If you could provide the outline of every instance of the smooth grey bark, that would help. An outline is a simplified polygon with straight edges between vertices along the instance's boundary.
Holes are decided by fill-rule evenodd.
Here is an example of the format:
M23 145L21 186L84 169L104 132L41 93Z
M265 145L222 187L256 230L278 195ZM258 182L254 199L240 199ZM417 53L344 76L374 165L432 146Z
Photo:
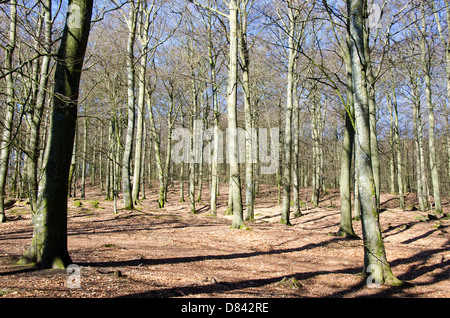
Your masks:
M143 135L145 134L144 128L145 112L145 96L146 76L149 48L149 43L150 39L149 34L150 25L152 24L153 20L152 14L154 14L154 3L147 4L147 1L139 1L138 10L136 17L137 22L136 23L137 34L136 36L140 43L138 64L138 90L139 88L137 103L136 141L134 160L133 180L132 191L132 200L134 205L138 204L139 200L139 194L141 190L142 177L144 150L144 139Z
M388 141L390 149L389 164L389 185L390 193L394 195L396 194L395 187L395 164L394 162L396 157L395 152L394 129L394 118L392 106L392 102L389 95L386 96L387 99L387 103L389 112L389 132Z
M422 211L426 211L428 208L427 183L427 179L426 175L424 155L423 144L423 129L421 109L421 105L419 87L416 76L418 76L415 72L411 71L409 75L410 79L411 92L413 103L413 135L415 147L416 161L417 195L421 212Z
M74 142L69 172L68 185L68 197L72 197L72 185L75 189L74 179L75 180L76 171L77 155L78 135L78 124L75 130Z
M378 146L377 126L375 92L376 77L373 72L374 72L372 65L371 56L371 52L369 44L369 35L370 31L367 25L364 29L364 45L365 55L367 66L366 72L367 88L367 92L369 112L370 135L370 139L371 161L374 180L374 184L376 195L377 208L380 209L380 197L381 175L379 155Z
M183 160L180 164L180 170L179 177L180 183L179 202L185 202L184 190L185 176L185 163ZM182 128L185 128L185 113L182 113L181 116L181 124Z
M391 78L392 82L391 84L392 96L392 102L394 118L394 132L393 130L394 136L394 149L396 153L397 180L398 191L399 201L399 205L402 210L405 210L405 205L403 179L403 168L401 147L399 127L399 120L398 107L397 96L395 88L395 80L392 74Z
M77 116L78 95L83 62L89 35L93 3L93 0L71 0L68 7L74 9L68 11L66 22L57 57L57 64L55 72L55 77L50 134L48 139L46 156L44 160L45 172L43 185L40 189L34 229L31 244L28 250L22 257L20 263L39 263L42 268L63 268L72 263L67 246L67 211L68 179L73 147Z
M450 183L450 28L447 26L450 25L450 8L448 0L444 0L446 11L447 32L448 33L444 34L443 29L441 25L439 16L438 12L434 8L434 4L432 1L431 4L433 5L433 9L442 45L445 50L446 72L447 96L447 101L446 105L445 114L447 119L445 122L446 139L447 157L447 178Z
M137 205L139 202L139 197L141 181L141 175L143 155L143 136L144 132L145 102L145 77L147 58L146 59L147 54L141 51L141 60L139 64L139 74L138 78L139 82L139 90L137 108L136 138L136 142L134 158L133 182L132 189L132 197L133 205Z
M197 196L196 201L198 202L202 202L203 174L203 167L204 159L203 152L204 144L203 139L204 129L207 129L206 123L207 111L203 111L203 115L201 111L200 112L199 116L203 119L201 121L202 123L198 138L199 144L197 145L199 154L198 162L196 171L197 185ZM203 103L203 97L201 97L200 104L201 106Z
M355 143L356 147L356 157L355 164L357 167L357 174L359 189L361 209L361 216L364 244L364 275L372 274L369 277L377 283L395 285L403 283L394 276L387 261L386 254L379 223L379 212L377 203L375 183L372 168L370 142L371 134L370 125L369 102L367 92L367 79L366 75L367 67L367 62L365 54L364 41L365 15L367 4L366 0L347 0L349 22L349 30L352 41L350 47L351 58L352 80L354 91L354 100L356 135Z
M300 127L301 121L300 114L300 105L299 101L298 94L294 94L293 104L293 137L292 170L293 201L293 215L296 217L302 216L300 204L300 163L299 159L300 147ZM294 86L294 90L295 92L298 85L298 81L299 79L297 75Z
M323 127L324 127L322 115L322 108L317 98L318 90L317 86L314 83L313 90L313 94L311 110L311 131L313 147L312 170L312 187L311 204L316 207L319 205L319 201L321 193L324 189L323 178L323 159L322 146L321 148L323 137Z
M118 151L120 143L120 130L118 126L118 118L114 115L111 119L111 123L110 130L112 138L111 148L111 168L110 172L112 200L114 201L113 207L113 213L117 215L117 203L119 187L119 164L118 166L119 158L119 151Z
M246 228L243 217L243 213L241 187L241 182L239 173L238 154L237 112L238 60L238 6L236 0L230 0L228 4L229 10L229 21L230 27L229 38L230 42L229 49L229 68L227 94L228 124L228 128L230 135L227 141L228 143L230 175L230 191L229 195L232 199L232 209L233 213L232 228L239 229Z
M141 187L141 199L144 200L146 199L146 177L145 179L146 173L146 167L145 162L149 160L147 152L147 135L146 133L147 129L145 119L143 122L143 127L142 154L142 158L140 179Z
M112 195L113 165L112 166L113 161L112 157L114 153L113 150L114 134L113 136L114 126L114 122L113 117L114 116L110 115L108 129L108 144L106 160L106 177L105 184L106 200L111 200L113 199Z
M35 102L30 108L30 118L27 122L28 126L28 139L26 155L26 179L31 210L34 214L37 205L38 183L38 173L39 149L41 142L39 137L40 133L44 107L46 100L48 79L50 74L49 70L51 49L52 45L52 25L51 0L46 0L42 2L42 14L44 17L44 40L42 44L42 53L43 55L40 67L40 74L38 75L36 70L36 76L39 76L36 80L38 83ZM39 48L38 40L36 44Z
M194 118L194 116L191 116L191 129L190 150L189 173L189 177L188 196L190 201L191 207L190 213L196 213L195 202L195 153L194 149L195 149L194 143L195 145L195 140L194 133L196 130L196 122L197 122ZM196 108L194 105L194 110ZM196 102L193 104L196 105Z
M214 121L213 150L211 162L211 177L210 200L211 215L216 216L217 214L217 197L219 182L218 170L219 154L219 132L220 134L219 119L220 115L218 102L217 89L217 78L216 69L217 55L213 53L213 49L214 49L212 40L211 19L211 12L209 12L208 19L208 24L207 28L208 32L208 54L211 80L212 92L211 96L212 100L213 115Z
M294 91L295 77L295 64L298 58L298 51L297 53L298 44L295 40L296 30L296 21L298 18L298 12L295 12L291 6L292 2L289 2L289 8L288 12L289 24L288 55L287 78L287 91L285 129L285 136L284 147L285 151L284 155L283 188L282 213L280 223L288 225L291 225L290 221L291 183L292 171L291 173L292 155L292 123L294 94L297 93Z
M190 212L196 214L195 197L195 186L196 182L195 178L196 170L197 149L198 147L196 139L197 135L195 134L200 130L197 126L199 122L198 120L199 104L198 88L197 88L195 71L193 51L192 47L190 47L189 52L189 60L191 76L191 86L192 110L190 118L191 135L190 142L190 149L189 172L189 176L188 195L190 202L191 207ZM193 43L189 42L188 44L190 45Z
M250 78L250 55L247 40L248 8L249 0L239 0L239 15L240 19L239 28L239 50L242 73L242 86L244 93L245 133L245 202L246 212L245 221L254 221L254 193L255 187L254 183L253 158L254 139L253 132L253 121Z
M421 48L422 66L424 75L426 100L428 111L428 123L429 127L428 131L429 153L429 161L431 173L431 179L433 188L434 206L435 210L434 212L439 214L443 213L440 191L440 187L439 174L437 164L435 140L435 126L434 105L432 100L431 77L431 53L425 49L427 48L426 40L426 26L424 5L422 0L421 5L422 17L421 19L422 23Z
M100 190L104 192L105 187L104 186L104 176L105 178L104 171L104 162L103 157L102 155L104 150L103 146L104 138L104 131L103 124L101 121L99 126L100 134L100 139L99 137L100 145L100 149L97 149L96 153L98 154L98 168L99 176Z
M17 25L17 0L11 0L9 5L10 7L10 22L8 39L8 43L6 44L5 61L5 68L8 72L5 77L6 81L6 113L3 124L3 129L2 138L0 144L0 223L6 222L4 201L6 195L5 191L11 145L11 131L13 126L13 122L15 109L14 84L12 71L13 67L13 55L16 47Z
M169 97L170 101L169 102L169 106L167 118L167 123L168 127L166 149L166 158L163 171L163 181L162 188L160 188L159 197L158 201L161 203L162 201L162 208L167 200L167 191L170 175L171 159L172 137L172 133L174 122L176 115L174 117L174 107L175 107L174 103L173 86Z
M160 142L160 136L157 130L153 112L153 107L151 98L154 91L156 87L156 84L151 85L153 86L146 85L146 95L147 105L149 116L151 136L151 141L152 139L155 152L155 156L158 174L158 178L160 186L159 190L158 207L160 208L164 208L164 204L165 202L163 193L160 191L164 192L164 172L161 155Z
M357 174L357 167L355 163L354 172L354 195L353 193L354 199L354 205L353 209L354 213L352 220L360 221L361 219L361 208L359 190L359 186ZM354 141L354 146L353 153L354 163L356 160L356 146Z
M134 1L130 1L129 13L127 21L128 29L127 52L126 60L127 78L127 93L128 97L127 104L127 120L126 137L122 162L122 180L124 209L128 210L132 210L134 206L132 198L131 171L131 161L133 144L133 140L135 129L135 66L134 47L136 39L137 19L137 11L135 7Z
M82 159L81 178L82 178L81 185L81 192L80 194L81 198L85 198L86 175L87 171L87 158L88 130L88 118L86 113L85 115L83 129L83 146Z
M354 145L355 135L355 129L353 125L354 111L354 100L351 65L350 54L350 40L347 40L347 44L346 51L343 52L347 70L347 109L345 113L345 120L342 145L341 158L340 183L340 200L341 204L340 227L337 233L338 235L350 238L358 238L353 228L352 221L351 187L351 171Z

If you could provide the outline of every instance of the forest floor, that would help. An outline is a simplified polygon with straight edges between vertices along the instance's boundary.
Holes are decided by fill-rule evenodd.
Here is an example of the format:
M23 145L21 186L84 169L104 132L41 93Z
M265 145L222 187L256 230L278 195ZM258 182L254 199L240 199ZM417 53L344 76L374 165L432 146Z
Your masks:
M398 210L398 200L394 195L382 194L380 219L388 260L395 276L415 285L408 287L379 286L368 288L361 275L363 263L363 240L348 240L333 235L340 227L339 190L330 190L321 200L318 208L302 207L303 217L291 218L292 227L279 224L281 207L277 202L277 189L263 186L256 200L255 222L246 222L250 230L235 230L230 228L231 216L225 216L227 185L222 186L217 218L209 216L209 193L205 186L203 203L197 203L198 214L190 214L189 202L179 202L177 183L169 192L168 202L164 209L157 209L156 188L147 191L147 198L132 211L119 210L117 214L113 214L113 202L106 201L98 189L90 188L85 199L69 198L68 233L68 247L73 263L80 266L79 288L70 288L69 281L72 277L63 270L43 270L15 265L30 244L33 230L29 209L25 201L20 201L7 211L8 222L0 225L0 298L79 298L147 297L160 298L186 297L195 298L270 298L293 297L324 298L385 297L450 298L450 221L448 217L430 218L428 214L412 208L415 203L412 193L407 196L408 211ZM355 232L362 238L360 221L353 221ZM450 203L447 198L444 202L444 213L450 213Z

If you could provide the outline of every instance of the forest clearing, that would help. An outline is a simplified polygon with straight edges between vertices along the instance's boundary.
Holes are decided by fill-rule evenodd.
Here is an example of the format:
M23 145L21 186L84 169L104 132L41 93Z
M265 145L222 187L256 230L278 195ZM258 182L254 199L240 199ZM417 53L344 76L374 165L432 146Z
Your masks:
M276 201L276 190L266 186L262 188L255 207L255 221L248 223L249 230L230 229L230 216L223 216L226 209L226 195L219 196L218 216L214 218L209 215L209 206L204 203L197 214L189 213L189 202L181 203L176 199L178 186L169 189L169 201L163 210L157 207L157 190L147 191L149 197L132 211L119 210L117 214L113 214L112 202L104 200L98 189L88 189L87 199L69 198L68 235L69 252L74 263L81 267L80 288L67 288L68 275L65 270L41 270L15 265L19 258L28 247L32 233L29 208L21 201L8 211L10 221L0 225L0 293L2 298L29 297L109 298L113 297L190 298L232 298L331 297L341 298L354 297L385 297L448 298L450 294L449 272L450 268L450 236L448 232L450 221L448 217L428 221L428 214L415 209L404 211L397 209L396 196L383 194L380 222L388 256L394 275L415 285L410 287L380 286L372 289L366 285L361 274L363 267L363 253L362 240L349 240L329 234L339 229L339 191L333 190L321 198L318 208L302 209L303 216L293 219L290 227L279 223L281 207ZM355 232L361 237L361 222L353 221ZM411 193L406 200L410 208L416 203ZM450 202L443 200L445 213L450 212Z

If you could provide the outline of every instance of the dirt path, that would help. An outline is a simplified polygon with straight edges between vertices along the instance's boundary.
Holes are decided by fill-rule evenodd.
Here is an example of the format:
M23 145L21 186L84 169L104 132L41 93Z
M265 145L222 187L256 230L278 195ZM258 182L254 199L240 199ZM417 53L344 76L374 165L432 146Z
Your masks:
M382 195L383 211L380 217L388 258L395 276L415 284L409 288L387 287L369 288L364 285L361 276L363 257L362 240L349 241L329 234L338 230L340 217L338 191L333 191L322 199L319 208L303 210L304 216L292 219L293 226L289 227L279 224L281 208L276 202L276 189L263 188L257 199L256 222L247 223L251 230L232 230L230 217L223 215L226 205L226 195L221 195L217 218L210 217L208 204L197 204L201 213L194 215L189 213L188 203L178 203L178 186L170 190L168 203L166 209L156 209L156 191L147 191L148 198L133 211L121 211L115 216L112 211L112 202L103 200L96 189L91 189L86 200L69 199L69 250L73 263L80 266L80 288L69 288L67 272L59 270L42 271L16 266L15 263L31 242L32 229L28 207L24 202L18 202L7 213L10 222L0 225L0 298L35 297L76 297L99 298L122 297L195 297L203 298L254 297L274 298L285 297L357 297L361 296L439 298L450 298L450 250L449 219L427 220L427 213L416 211L403 211L394 208L396 200L394 196ZM354 222L355 231L361 236L360 222ZM448 201L444 201L446 214L450 210ZM226 194L226 184L220 191ZM206 188L203 198L209 198Z

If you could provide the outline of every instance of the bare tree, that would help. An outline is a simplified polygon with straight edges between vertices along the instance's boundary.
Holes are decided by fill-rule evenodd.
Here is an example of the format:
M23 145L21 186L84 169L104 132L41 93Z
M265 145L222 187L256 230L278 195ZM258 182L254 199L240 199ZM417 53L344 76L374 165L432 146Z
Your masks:
M431 178L433 189L434 204L436 213L443 213L441 200L438 167L437 168L435 133L435 125L434 104L432 100L431 77L431 54L430 50L426 50L428 46L426 38L427 33L426 28L427 24L425 16L425 10L424 1L421 1L420 5L421 11L421 52L422 66L424 75L426 100L428 111L428 121L429 129L428 133L429 149L429 157L431 174Z
M45 168L44 182L40 193L31 246L21 259L22 263L34 262L39 263L42 268L63 268L72 263L67 248L67 203L68 179L74 141L75 130L77 119L77 111L79 87L84 57L89 35L93 3L93 0L71 0L69 4L69 9L57 59L58 63L55 72L55 83L53 97L51 128L47 146L47 152L44 164Z
M127 52L126 61L127 59L127 91L128 95L127 112L128 119L127 120L127 124L126 137L122 165L122 180L123 192L124 208L130 210L134 208L132 197L131 172L131 162L133 142L135 127L135 65L134 48L136 39L137 21L137 8L134 0L129 2L129 8L127 22L128 29Z
M202 5L195 1L190 0L190 2L213 11L228 19L229 23L229 68L227 90L228 127L229 136L227 140L228 150L228 157L230 169L230 186L229 197L232 203L233 219L232 224L232 228L239 229L246 228L244 221L243 214L242 198L240 177L239 173L237 119L237 96L238 74L238 22L238 14L239 8L237 0L231 0L227 3L229 14L224 13L213 8Z
M347 0L349 23L349 29L351 40L350 50L351 56L352 78L354 93L355 121L356 131L356 158L357 174L359 189L361 209L361 218L363 230L364 248L364 274L371 273L370 277L377 283L381 284L398 285L403 283L394 276L387 261L386 254L379 223L379 212L376 197L377 197L371 160L370 141L371 136L370 132L369 103L367 92L367 65L364 35L365 21L367 2L364 0Z

